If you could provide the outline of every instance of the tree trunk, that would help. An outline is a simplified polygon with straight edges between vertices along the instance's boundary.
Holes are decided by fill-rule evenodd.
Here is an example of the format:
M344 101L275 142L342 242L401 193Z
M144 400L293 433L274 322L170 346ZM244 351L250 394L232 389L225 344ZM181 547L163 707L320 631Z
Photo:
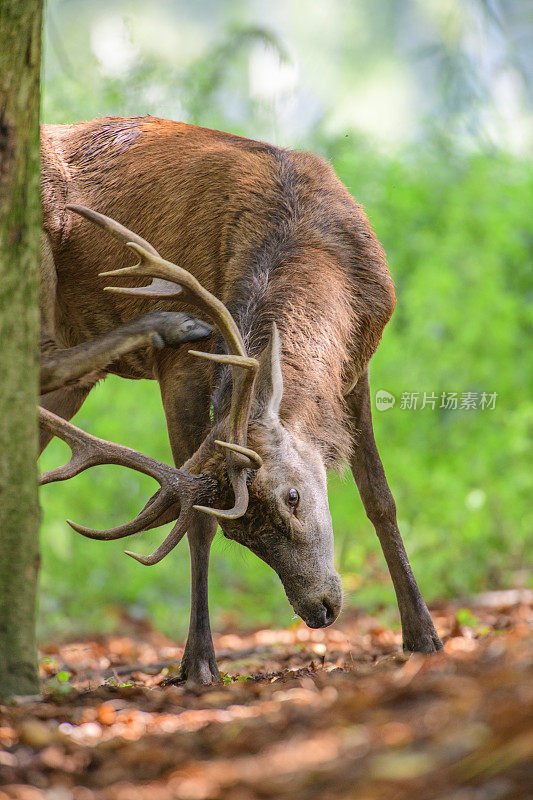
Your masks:
M0 697L39 693L35 631L35 607L39 560L38 526L39 514L36 479L38 374L38 334L39 326L38 293L40 246L39 114L42 0L0 0Z

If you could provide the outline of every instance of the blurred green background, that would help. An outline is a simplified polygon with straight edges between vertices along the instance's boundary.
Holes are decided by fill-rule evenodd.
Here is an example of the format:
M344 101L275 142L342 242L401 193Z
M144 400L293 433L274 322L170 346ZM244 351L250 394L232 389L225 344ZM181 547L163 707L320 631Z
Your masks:
M532 247L531 79L530 64L533 24L529 2L486 0L330 0L326 3L297 0L194 2L98 0L47 0L42 119L46 122L70 122L105 115L152 114L223 129L283 146L310 149L325 155L366 211L387 253L399 304L371 366L372 393L382 389L395 395L394 407L374 413L376 438L398 507L400 525L422 592L428 601L528 583L533 526L531 440L533 425L531 326L533 314ZM180 637L187 630L189 594L188 558L185 541L163 563L148 569L122 555L123 543L96 543L75 535L64 518L106 528L134 516L154 489L152 480L118 467L99 467L66 483L43 488L41 636L113 629L124 612L136 619L150 618L165 633ZM330 502L334 523L338 567L343 576L347 603L395 619L395 599L376 536L365 516L351 476L330 476ZM292 613L277 577L251 553L219 536L215 540L210 584L213 627L291 624ZM109 378L95 389L75 420L85 430L171 461L157 384ZM66 460L69 448L55 440L42 457L43 470ZM141 535L135 549L151 551L163 537L162 529ZM458 392L458 409L441 408L441 394ZM419 393L417 408L404 408L403 394ZM461 395L472 392L477 408L461 409ZM496 394L494 408L481 408L481 393ZM437 395L435 406L422 408L424 392Z

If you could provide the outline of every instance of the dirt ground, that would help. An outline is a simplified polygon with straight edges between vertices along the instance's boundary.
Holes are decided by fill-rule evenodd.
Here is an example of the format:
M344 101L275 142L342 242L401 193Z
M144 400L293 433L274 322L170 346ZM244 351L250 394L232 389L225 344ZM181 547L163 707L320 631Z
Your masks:
M124 621L123 634L42 646L43 699L28 699L0 708L0 800L205 800L304 799L337 800L512 800L533 797L533 639L533 592L518 590L486 594L466 604L449 603L431 609L446 648L430 657L402 654L399 634L382 627L369 617L348 611L333 628L312 631L301 624L291 629L230 633L214 637L224 683L199 689L162 685L173 676L182 648L149 628Z

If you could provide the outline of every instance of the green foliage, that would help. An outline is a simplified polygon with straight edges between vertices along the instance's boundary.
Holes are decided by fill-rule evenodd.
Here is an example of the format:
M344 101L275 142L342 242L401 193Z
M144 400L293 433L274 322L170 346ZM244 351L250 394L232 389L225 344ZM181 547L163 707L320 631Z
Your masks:
M56 702L58 702L68 697L74 689L70 681L72 674L67 671L59 671L47 680L44 687L44 691L46 695L51 695Z
M109 76L100 70L95 56L91 51L78 59L82 65L74 69L52 23L49 32L57 62L47 61L51 73L46 75L46 83L43 98L44 117L47 122L74 122L99 116L116 115L118 108L123 116L133 116L141 113L176 118L207 127L223 127L238 132L236 126L245 131L244 121L250 121L262 114L261 103L250 96L247 90L247 65L250 54L254 47L261 46L274 52L282 63L289 59L282 43L269 29L261 25L229 25L195 58L182 60L177 53L170 66L168 59L158 52L139 52L129 70ZM81 48L87 49L87 41L85 36Z
M458 610L456 616L457 620L461 627L467 626L465 627L475 628L479 625L480 621L478 617L472 613L469 609L465 607Z
M371 367L372 390L385 389L396 396L395 407L385 412L374 411L376 437L398 507L400 524L417 578L426 599L460 596L525 580L526 550L531 547L533 478L530 463L533 404L531 397L532 354L526 338L532 322L531 246L533 239L530 211L533 175L532 166L497 153L468 155L441 148L387 161L360 142L345 138L317 143L365 209L386 251L397 288L398 306ZM123 556L121 542L93 542L74 534L63 520L67 518L106 528L132 517L154 490L152 480L119 468L102 467L43 490L43 555L41 620L42 632L72 632L90 628L115 628L123 605L132 617L150 616L162 630L174 635L186 631L189 597L188 562L185 542L163 563L148 569ZM251 553L217 536L212 559L211 594L215 629L229 623L290 625L292 613L277 577ZM339 564L349 603L372 609L383 607L395 614L395 599L376 537L363 512L351 477L330 477L330 495ZM94 391L76 419L81 427L166 460L171 458L156 384L110 378ZM494 410L401 409L401 392L454 392L497 392ZM67 457L67 448L56 440L43 455L44 469ZM142 534L134 548L148 552L162 539L167 529Z
M131 682L124 682L120 681L117 677L113 676L105 679L104 684L109 687L115 689L119 689L130 688L135 685Z

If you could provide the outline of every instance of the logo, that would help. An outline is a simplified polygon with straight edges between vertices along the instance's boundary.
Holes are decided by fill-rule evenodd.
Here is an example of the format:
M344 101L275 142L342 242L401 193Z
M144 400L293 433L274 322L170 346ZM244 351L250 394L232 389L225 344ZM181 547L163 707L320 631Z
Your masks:
M384 390L380 390L376 392L375 398L375 402L376 408L380 411L385 411L391 409L395 404L396 399L394 395Z

